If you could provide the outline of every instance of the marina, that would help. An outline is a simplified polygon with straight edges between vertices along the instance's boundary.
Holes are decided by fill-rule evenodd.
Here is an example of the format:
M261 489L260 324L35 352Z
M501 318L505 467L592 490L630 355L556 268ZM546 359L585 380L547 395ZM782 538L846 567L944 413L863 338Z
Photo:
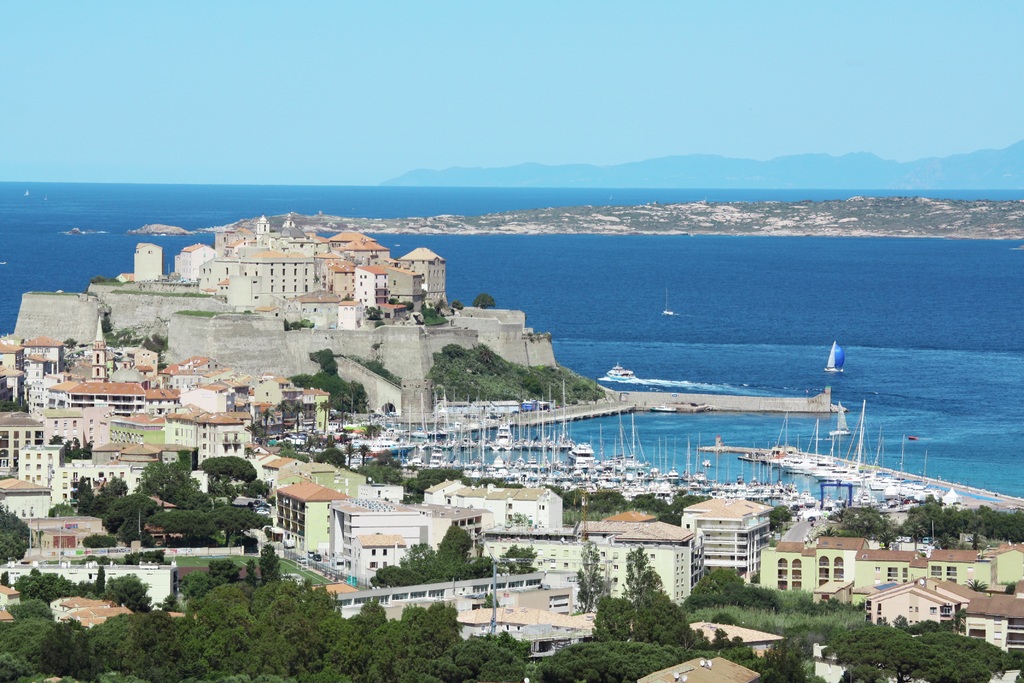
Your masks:
M557 407L546 403L543 410L514 411L501 415L480 405L457 414L442 409L434 413L433 427L382 423L382 434L366 444L368 451L392 450L406 466L460 469L466 478L532 486L552 486L563 490L616 491L628 499L650 494L667 501L677 495L694 494L720 498L741 498L773 505L785 505L807 516L848 505L872 507L898 513L932 498L971 507L985 505L1000 509L1024 509L1024 499L885 466L881 435L871 456L864 437L866 401L851 439L844 408L830 404L828 390L807 399L644 392L627 392L605 403ZM817 418L811 447L788 444L789 413L779 413L783 426L774 444L762 447L734 445L717 435L712 444L686 443L685 450L660 438L654 447L637 433L636 416L677 412L670 406L703 405L708 399L732 409L775 414L777 407L796 406ZM594 438L574 436L570 423L602 418L617 420L617 430ZM837 428L818 438L820 417L830 419L835 410ZM820 443L826 443L828 452L819 452Z

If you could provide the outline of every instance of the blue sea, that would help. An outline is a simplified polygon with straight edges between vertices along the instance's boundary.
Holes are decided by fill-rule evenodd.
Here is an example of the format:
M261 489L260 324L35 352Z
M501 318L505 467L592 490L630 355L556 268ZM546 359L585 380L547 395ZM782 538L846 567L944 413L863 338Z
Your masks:
M911 239L662 236L440 236L380 235L397 254L425 245L448 259L449 297L469 303L480 291L493 295L499 306L525 310L532 328L552 333L558 362L595 379L617 362L637 373L641 384L604 383L614 388L801 396L832 386L833 398L848 407L851 428L866 401L867 460L1024 497L1024 470L1020 465L1024 435L1024 256L1017 242ZM150 222L195 229L223 225L244 217L292 211L366 217L391 217L481 213L552 206L641 204L650 202L844 199L865 191L599 190L117 185L0 183L0 263L4 286L0 304L0 332L13 330L22 291L38 290L83 291L93 274L114 275L131 269L136 237L124 233ZM685 468L687 450L721 437L728 444L766 447L781 440L807 447L816 426L814 417L711 414L691 415L637 415L635 431L648 459ZM621 430L632 433L634 426L609 419L572 424L572 435L612 450ZM1024 199L1021 192L933 192L929 196L963 199ZM822 372L833 339L846 348L846 369L841 376ZM731 457L722 457L711 474L724 479L753 473ZM210 234L156 239L169 255L196 241L213 242ZM662 316L666 296L675 316ZM71 227L96 233L66 236Z

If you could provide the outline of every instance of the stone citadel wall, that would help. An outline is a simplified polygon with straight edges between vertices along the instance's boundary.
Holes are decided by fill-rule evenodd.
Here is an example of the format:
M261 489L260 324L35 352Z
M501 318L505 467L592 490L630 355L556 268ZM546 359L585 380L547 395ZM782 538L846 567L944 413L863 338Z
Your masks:
M28 292L23 295L14 335L23 339L47 336L60 340L74 339L80 342L91 342L96 336L97 321L101 314L101 303L96 297L85 294Z
M328 348L337 355L377 360L403 380L403 387L397 387L354 363L339 362L343 379L363 382L376 409L390 403L401 409L401 403L419 405L421 396L426 407L433 405L426 376L433 364L433 355L450 343L469 348L484 343L505 359L523 365L556 365L550 335L539 335L524 327L525 314L518 311L468 309L448 325L425 328L411 325L389 325L358 330L307 329L285 331L281 320L244 313L232 313L225 303L211 297L189 296L177 288L146 291L144 287L92 285L89 294L33 293L24 294L15 334L24 338L46 335L57 338L90 341L94 338L98 318L106 312L114 329L132 329L139 337L156 333L168 337L167 363L177 362L192 356L208 356L242 373L257 375L269 373L286 376L317 372L318 366L308 358L310 353ZM188 315L180 311L199 311L217 315Z

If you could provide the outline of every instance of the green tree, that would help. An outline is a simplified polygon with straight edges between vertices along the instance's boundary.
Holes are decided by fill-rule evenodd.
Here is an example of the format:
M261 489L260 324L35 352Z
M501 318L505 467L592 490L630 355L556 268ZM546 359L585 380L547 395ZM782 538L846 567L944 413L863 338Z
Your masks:
M99 566L96 577L95 584L95 590L97 594L101 595L105 593L106 589L106 582L105 569L103 566Z
M769 512L770 530L774 532L782 529L785 524L792 520L792 513L788 506L784 505L777 505Z
M147 465L143 471L139 486L139 491L147 496L153 496L180 508L189 509L208 507L209 503L205 495L200 491L199 482L191 476L191 472L180 464L169 464L159 461Z
M60 504L52 506L48 512L47 516L52 518L74 516L76 513L75 509L72 505L65 503L60 503Z
M48 603L38 598L23 599L18 603L9 605L8 610L13 617L17 620L36 619L42 619L48 621L53 621L53 613Z
M527 546L521 547L517 545L512 545L508 551L501 556L501 559L507 561L502 564L512 574L526 574L536 571L535 565L537 556L536 550Z
M632 605L636 609L643 607L650 601L655 593L662 591L662 580L656 571L650 564L647 552L644 548L638 546L629 552L626 559L627 575L623 595Z
M730 569L718 568L707 572L698 582L694 587L692 591L692 595L715 594L719 594L724 592L731 586L743 587L744 581L735 570Z
M148 593L148 588L138 576L128 575L112 579L106 583L106 589L105 594L106 598L135 612L148 612L151 608L151 599Z
M493 308L496 306L496 302L492 296L486 293L480 293L475 298L472 305L475 307L484 309Z
M112 548L117 546L117 540L115 536L107 534L92 534L82 539L82 545L87 548Z
M259 561L260 581L263 585L281 581L282 575L280 565L280 561L274 549L270 544L265 544L262 549Z
M21 595L22 599L38 599L48 604L60 598L68 597L75 594L77 587L75 583L57 574L43 574L37 569L32 569L29 574L21 576L15 583L14 587Z
M472 538L466 530L460 527L452 525L448 529L438 547L437 556L440 561L448 563L464 564L472 548Z
M4 505L0 503L0 562L5 562L11 560L21 560L27 550L30 532L28 525Z
M586 613L593 612L596 608L599 600L607 594L608 588L601 565L600 555L595 543L589 540L584 543L581 553L581 567L577 573L578 597L578 605L580 610Z
M806 683L807 675L801 651L787 640L783 640L764 652L764 668L762 672L761 683Z
M96 511L95 495L90 480L83 478L78 481L76 499L77 497L77 514L85 516L92 516Z
M6 652L0 652L0 683L13 683L19 679L28 677L35 672L35 668L26 660L16 655Z
M46 673L62 678L66 677L82 680L88 680L94 677L98 662L94 661L87 631L78 620L68 620L50 626L44 637L39 657L40 667Z
M830 642L826 652L835 656L838 663L846 667L853 680L875 683L891 679L898 683L908 683L915 680L928 655L927 648L919 641L903 631L885 626L868 626L851 631L841 633Z

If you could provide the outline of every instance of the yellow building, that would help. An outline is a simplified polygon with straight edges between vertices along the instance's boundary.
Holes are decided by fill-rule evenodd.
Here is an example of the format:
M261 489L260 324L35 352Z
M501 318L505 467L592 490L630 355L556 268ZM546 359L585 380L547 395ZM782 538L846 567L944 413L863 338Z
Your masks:
M589 540L594 542L598 549L605 579L608 583L611 597L621 597L625 588L627 568L627 555L637 547L643 548L648 555L649 562L661 579L664 592L677 603L684 600L702 573L702 554L698 537L692 532L677 526L661 522L602 522L587 522L586 529ZM537 553L536 565L539 571L575 576L582 566L581 558L583 546L582 527L578 529L506 529L499 527L485 532L484 554L499 557L514 545L533 548Z
M855 589L927 579L964 585L976 580L987 584L996 571L993 558L981 556L975 550L932 550L928 556L914 551L871 549L864 538L842 538L820 537L813 547L798 543L784 542L763 551L761 585L782 590L813 590L830 582L852 582ZM1024 563L1024 553L1012 552L1002 559L1002 574L1009 577L1021 570L1019 563Z
M1006 651L1017 652L1024 651L1024 582L1018 583L1015 595L996 595L985 597L980 596L971 600L966 610L965 629L968 636L981 639Z
M298 552L324 550L329 546L330 516L330 504L334 501L347 500L349 496L320 485L306 481L277 489L276 525L283 530L285 542L293 541Z

